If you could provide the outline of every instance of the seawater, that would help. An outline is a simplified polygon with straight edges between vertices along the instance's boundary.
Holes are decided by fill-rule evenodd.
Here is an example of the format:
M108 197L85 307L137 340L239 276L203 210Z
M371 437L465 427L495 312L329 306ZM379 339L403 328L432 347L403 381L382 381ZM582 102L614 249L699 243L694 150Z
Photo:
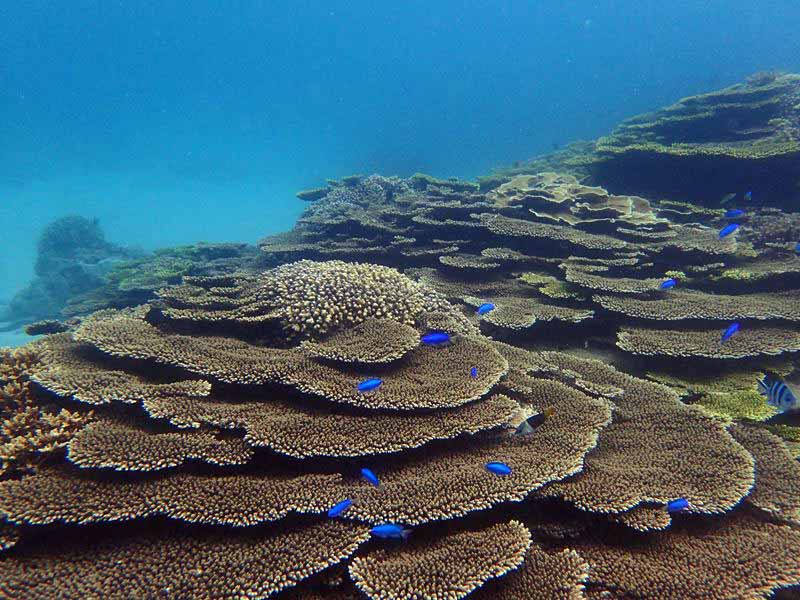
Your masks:
M0 5L0 221L3 225L0 258L0 304L31 280L38 234L51 220L71 213L98 219L111 242L147 250L199 241L247 241L290 228L304 206L293 193L353 172L410 175L417 171L470 178L572 141L600 136L624 118L663 106L681 97L723 87L762 69L800 71L800 3L789 1L756 2L714 0L558 2L409 1L405 2L280 0L225 3L203 0L173 3L34 0ZM13 332L0 336L0 345L22 343L25 337Z

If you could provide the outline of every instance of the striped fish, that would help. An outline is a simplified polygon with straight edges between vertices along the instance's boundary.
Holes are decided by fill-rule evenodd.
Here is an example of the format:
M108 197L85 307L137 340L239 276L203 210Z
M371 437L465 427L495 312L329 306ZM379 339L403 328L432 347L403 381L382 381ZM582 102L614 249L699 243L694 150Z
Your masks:
M798 390L796 384L788 384L776 377L765 374L764 378L758 381L758 389L761 394L767 397L767 402L782 412L796 410L800 408L798 400L800 396L800 390Z

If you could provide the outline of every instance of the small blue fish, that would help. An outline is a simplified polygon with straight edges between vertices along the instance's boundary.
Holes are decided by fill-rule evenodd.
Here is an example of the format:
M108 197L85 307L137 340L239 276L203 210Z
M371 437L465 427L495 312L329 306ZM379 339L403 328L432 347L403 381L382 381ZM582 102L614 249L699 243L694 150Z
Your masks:
M740 216L744 214L744 211L740 209L731 209L727 211L726 211L724 216L726 217L724 218L734 218Z
M483 303L477 308L476 313L479 315L484 315L491 311L495 309L495 304L491 303Z
M361 468L361 476L367 481L374 486L377 487L379 486L379 478L375 475L373 471L367 468Z
M744 198L746 202L751 202L752 200L752 193L751 191L747 191L744 195Z
M719 233L719 238L722 239L736 231L740 226L739 224L735 223L731 223L723 228Z
M473 366L470 370L470 374L471 378L475 379L478 375L478 368Z
M673 278L669 278L664 281L659 285L660 289L668 289L672 288L676 286L677 282L678 281Z
M687 500L683 498L679 498L669 502L667 505L667 512L671 514L674 513L680 512L684 510L690 506Z
M332 518L336 518L352 506L353 503L351 499L345 499L330 508L328 512L328 516Z
M512 470L509 466L504 463L500 462L490 462L486 464L486 469L490 472L494 474L503 476L511 474Z
M768 404L776 408L782 412L794 411L800 408L800 387L795 383L788 383L773 375L765 374L764 378L758 381L758 389L761 394L767 397Z
M358 392L366 392L374 390L378 388L383 384L383 380L379 378L370 378L360 382L358 385Z
M797 254L800 254L800 242L797 242L794 249Z
M436 332L431 332L424 335L421 338L422 343L428 345L441 345L448 344L451 340L450 336L448 333L440 331L434 331Z
M374 527L369 531L373 536L384 539L401 539L406 540L409 536L412 530L403 528L402 526L395 524L383 524Z
M725 330L721 337L721 343L726 341L730 339L740 328L740 324L738 322L734 322Z

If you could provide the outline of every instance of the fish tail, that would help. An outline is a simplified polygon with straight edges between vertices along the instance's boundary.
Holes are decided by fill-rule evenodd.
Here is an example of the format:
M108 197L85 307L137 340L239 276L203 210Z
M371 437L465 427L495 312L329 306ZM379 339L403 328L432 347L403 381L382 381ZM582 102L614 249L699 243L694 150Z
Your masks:
M767 396L770 388L770 383L767 375L763 375L765 376L757 381L758 385L758 390L761 395Z
M401 536L404 541L408 540L413 530L405 528L401 530Z

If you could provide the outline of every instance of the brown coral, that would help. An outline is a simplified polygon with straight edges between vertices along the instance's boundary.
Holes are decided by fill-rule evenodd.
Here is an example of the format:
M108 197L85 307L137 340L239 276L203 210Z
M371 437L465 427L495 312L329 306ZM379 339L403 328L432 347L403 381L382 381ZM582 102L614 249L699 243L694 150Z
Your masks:
M691 290L672 290L655 299L640 299L636 297L595 295L593 299L606 309L633 317L658 320L702 319L724 320L751 319L759 320L780 319L790 321L800 321L800 297L797 291L765 294L730 295L708 294Z
M737 424L731 428L732 435L754 456L757 476L754 488L747 497L747 502L777 518L800 525L800 464L791 454L781 439L766 430Z
M241 439L220 437L211 431L151 432L125 420L100 418L79 431L68 444L68 460L82 468L110 468L120 471L149 471L178 466L189 460L198 460L217 465L234 465L248 463L254 453Z
M177 597L233 597L266 598L350 556L369 536L367 528L339 522L328 522L276 532L257 531L234 534L227 532L189 532L176 528L163 528L133 536L117 536L101 542L78 540L55 543L17 554L3 562L4 575L0 580L0 595L10 598L28 598L33 599L103 597L107 598L154 597L167 594Z
M535 543L530 546L521 566L495 582L491 582L474 594L474 600L581 600L585 598L584 585L588 577L589 565L576 551L569 549L554 552L546 550L542 545Z
M309 355L344 362L383 363L393 361L402 357L415 348L419 342L419 333L411 326L388 319L369 319L351 328L343 329L320 341L306 341L301 345Z
M517 405L515 401L501 395L496 395L485 400L440 412L434 420L427 414L383 413L360 415L329 411L318 411L300 408L292 403L272 398L259 401L239 402L222 401L187 398L180 401L159 401L145 402L145 407L151 416L166 419L180 427L196 427L204 423L228 428L241 428L246 431L245 442L256 447L268 447L276 452L298 458L321 456L336 457L352 457L388 453L417 447L437 439L450 439L463 434L472 434L503 425Z
M16 471L28 471L34 468L46 455L62 448L91 420L91 414L71 411L39 400L34 393L29 375L38 359L35 352L24 348L16 350L0 349L0 431L0 478Z
M125 480L94 478L91 473L75 473L69 469L42 468L39 472L20 480L0 482L0 509L11 523L43 525L56 522L81 523L124 521L155 515L162 515L188 522L243 527L284 518L291 513L322 513L347 495L347 487L336 474L306 474L295 476L280 475L262 476L238 474L198 475L173 471L156 478L134 478Z
M298 350L261 347L230 338L189 336L164 333L142 320L123 315L114 318L94 320L83 324L74 335L77 339L90 343L111 355L153 360L233 384L261 384L280 383L292 386L302 392L321 396L332 401L372 408L408 409L454 407L482 397L506 371L506 362L484 339L460 337L445 347L423 346L403 360L389 367L390 371L383 374L384 383L379 389L366 393L360 392L357 387L360 381L374 376L376 370L360 366L344 370L306 357ZM463 369L469 370L472 365L478 368L478 377L464 378Z
M567 369L590 381L598 381L622 388L625 394L614 399L616 410L614 422L601 432L597 450L587 456L584 470L572 479L553 483L542 491L543 495L563 498L588 511L621 513L645 502L665 503L680 497L688 499L692 511L713 513L730 510L750 491L754 476L752 457L732 439L721 423L697 410L682 404L669 388L623 374L599 361L582 359L559 353L546 353L545 357L556 366ZM709 472L716 473L712 483L708 478Z
M583 539L574 548L590 565L588 587L614 590L617 595L681 600L690 599L763 598L778 588L794 584L800 577L800 559L796 550L800 547L800 532L787 527L760 521L743 511L738 511L733 516L652 534L643 539L622 544Z
M500 577L521 565L531 541L530 532L519 522L511 521L480 530L455 533L428 543L418 543L392 551L379 551L363 557L355 557L350 566L350 573L358 588L371 599L414 600L421 597L432 600L458 600L466 596L490 579Z
M620 329L617 339L617 346L623 350L641 355L661 355L681 357L700 357L718 359L733 359L764 355L779 355L786 352L795 352L800 350L800 330L778 326L745 325L734 335L723 343L721 339L724 329L686 330L672 330L626 327Z

